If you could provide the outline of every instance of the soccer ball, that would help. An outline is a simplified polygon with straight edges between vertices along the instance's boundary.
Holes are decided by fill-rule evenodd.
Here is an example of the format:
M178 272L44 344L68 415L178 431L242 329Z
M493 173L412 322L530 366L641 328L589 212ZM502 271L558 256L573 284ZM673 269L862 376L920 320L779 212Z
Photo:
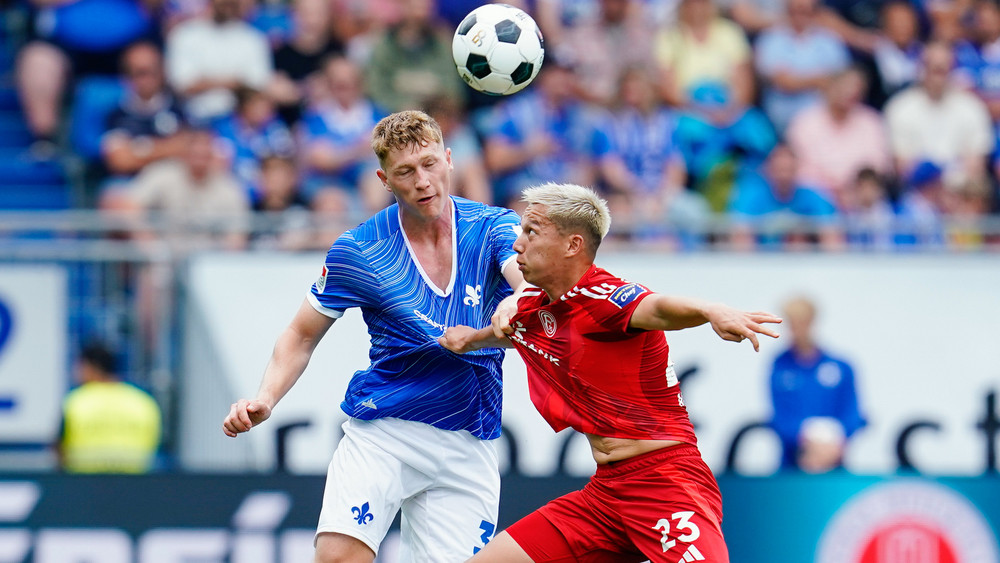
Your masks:
M541 33L535 21L520 9L504 4L488 4L471 11L457 28L453 40L453 57L460 75L466 83L476 90L493 95L508 95L519 91L528 85L538 73L544 57L544 44Z

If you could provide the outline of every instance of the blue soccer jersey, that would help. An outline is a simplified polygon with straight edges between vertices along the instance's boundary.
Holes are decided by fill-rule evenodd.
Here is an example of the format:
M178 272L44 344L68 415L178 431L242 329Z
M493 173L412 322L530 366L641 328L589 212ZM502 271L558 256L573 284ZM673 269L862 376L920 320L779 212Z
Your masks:
M480 328L487 326L498 303L512 292L501 271L515 256L512 246L519 231L520 218L512 211L454 197L453 272L448 288L438 288L427 278L414 255L400 223L397 205L392 205L338 238L329 251L321 275L310 291L309 302L321 313L336 319L348 308L360 307L371 338L370 367L354 374L341 407L348 415L365 420L390 417L427 423L445 430L465 430L482 439L495 439L500 433L502 350L489 348L458 356L441 347L437 340L448 326L465 325Z

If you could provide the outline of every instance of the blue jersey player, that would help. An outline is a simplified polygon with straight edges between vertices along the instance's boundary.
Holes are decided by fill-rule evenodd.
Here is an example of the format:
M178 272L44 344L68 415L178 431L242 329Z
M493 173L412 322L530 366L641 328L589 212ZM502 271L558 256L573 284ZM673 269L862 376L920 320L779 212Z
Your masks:
M354 374L341 407L350 416L329 468L315 544L317 561L372 562L397 511L402 511L402 560L407 561L464 561L491 539L497 520L500 481L494 440L500 432L502 350L484 349L473 355L455 355L436 343L446 327L464 324L485 328L499 303L523 282L512 247L521 223L515 212L449 196L452 160L437 123L423 112L405 111L386 117L374 128L372 146L382 167L376 173L398 202L338 238L329 251L321 274L288 327L279 336L256 398L235 402L223 424L226 435L235 436L266 420L274 407L302 374L318 342L347 308L360 307L371 337L370 367Z

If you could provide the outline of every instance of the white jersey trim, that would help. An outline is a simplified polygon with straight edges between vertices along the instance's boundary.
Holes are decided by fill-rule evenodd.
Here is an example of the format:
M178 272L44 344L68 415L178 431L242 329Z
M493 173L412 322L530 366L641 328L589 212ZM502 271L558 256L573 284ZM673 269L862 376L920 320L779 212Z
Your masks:
M516 261L517 255L516 253L514 254L508 258L501 264L500 269L501 275L505 271L507 267L511 262Z
M457 274L458 265L457 262L457 208L449 195L449 204L451 205L452 247L452 263L451 276L447 288L443 291L432 281L426 273L415 254L405 230L401 215L399 217L400 232L401 232L412 262L416 267L427 286L439 296L446 297L450 295L453 289Z
M332 319L336 320L343 316L344 312L337 310L328 308L321 304L314 294L310 292L307 295L307 299L312 307L318 312Z

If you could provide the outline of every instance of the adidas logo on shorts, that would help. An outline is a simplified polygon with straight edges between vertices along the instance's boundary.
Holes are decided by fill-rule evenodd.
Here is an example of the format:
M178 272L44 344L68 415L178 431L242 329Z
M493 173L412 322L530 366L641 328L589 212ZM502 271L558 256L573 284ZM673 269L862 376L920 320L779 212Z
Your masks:
M695 545L690 545L687 550L684 554L683 557L678 560L678 563L690 562L699 561L703 561L706 559L698 549Z

